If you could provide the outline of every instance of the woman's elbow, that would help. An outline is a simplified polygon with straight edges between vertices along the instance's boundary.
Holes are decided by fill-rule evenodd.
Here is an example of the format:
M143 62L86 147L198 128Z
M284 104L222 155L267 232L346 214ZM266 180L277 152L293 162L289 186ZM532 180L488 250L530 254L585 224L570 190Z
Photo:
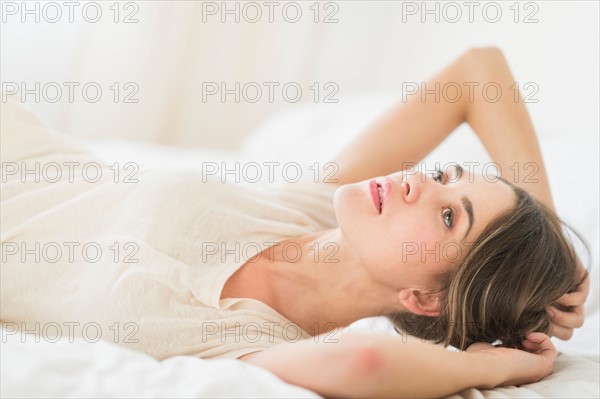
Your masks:
M340 344L347 345L346 356L343 367L344 373L344 377L340 389L343 391L338 393L345 397L370 397L378 395L378 389L381 385L382 379L385 373L384 354L381 347L372 336L360 335L349 335L344 342L340 341Z
M383 365L383 354L378 346L367 342L359 345L351 351L350 360L350 369L352 373L356 372L360 376L366 376L370 378L377 375L380 372Z
M462 56L462 61L466 68L469 79L474 78L473 74L479 74L483 73L487 75L496 73L499 68L503 68L507 66L507 61L501 49L497 47L475 47L465 52Z
M465 52L465 56L473 59L480 60L485 59L504 58L504 55L502 51L499 47L491 46L485 47L475 47L471 48Z

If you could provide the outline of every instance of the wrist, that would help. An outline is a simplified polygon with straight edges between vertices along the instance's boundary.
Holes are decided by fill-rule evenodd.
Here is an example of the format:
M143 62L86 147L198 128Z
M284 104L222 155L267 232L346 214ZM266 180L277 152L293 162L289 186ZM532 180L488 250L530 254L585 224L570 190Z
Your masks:
M503 385L504 382L509 380L510 372L495 354L486 350L480 350L482 351L468 352L463 352L467 357L467 362L469 365L469 372L471 372L473 377L472 386L479 389L491 389Z

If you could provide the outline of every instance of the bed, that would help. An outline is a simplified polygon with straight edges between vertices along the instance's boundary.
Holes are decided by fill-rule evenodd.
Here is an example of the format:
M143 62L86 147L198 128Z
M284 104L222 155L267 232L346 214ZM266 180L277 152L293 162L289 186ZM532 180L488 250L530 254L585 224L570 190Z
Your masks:
M91 342L81 339L23 336L8 325L3 325L1 347L1 397L296 397L319 398L314 392L288 384L269 372L241 361L231 360L208 360L181 356L158 361L146 355L106 341ZM488 390L468 389L450 398L538 398L575 397L596 398L600 396L598 285L598 165L597 138L572 140L563 135L546 135L541 131L541 141L556 205L560 215L588 239L591 251L590 269L591 287L586 309L586 324L568 341L553 340L560 352L552 375L539 382L519 387L510 386ZM203 149L183 149L138 142L110 139L89 140L87 144L92 151L108 161L125 161L164 167L197 167L199 160L215 162L230 161L295 161L308 164L327 161L383 109L399 99L391 93L367 97L363 96L338 104L296 106L273 116L260 125L243 143L238 152ZM461 127L444 144L428 157L427 161L488 161L487 155L465 126ZM386 319L381 318L359 320L348 328L394 333Z

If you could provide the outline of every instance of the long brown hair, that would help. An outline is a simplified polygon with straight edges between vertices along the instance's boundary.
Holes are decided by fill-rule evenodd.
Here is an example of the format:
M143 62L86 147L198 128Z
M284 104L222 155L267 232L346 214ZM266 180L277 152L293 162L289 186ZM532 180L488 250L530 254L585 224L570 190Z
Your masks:
M502 346L518 347L526 334L533 331L549 333L550 323L546 308L564 294L573 291L581 281L577 281L577 256L563 229L567 227L553 211L535 199L524 190L507 182L513 189L516 196L516 204L514 208L496 217L475 241L463 260L452 270L438 277L438 288L429 294L441 294L440 313L435 317L419 315L408 312L400 312L388 316L400 332L464 350L473 343L502 341ZM569 229L587 246L584 241L573 229Z

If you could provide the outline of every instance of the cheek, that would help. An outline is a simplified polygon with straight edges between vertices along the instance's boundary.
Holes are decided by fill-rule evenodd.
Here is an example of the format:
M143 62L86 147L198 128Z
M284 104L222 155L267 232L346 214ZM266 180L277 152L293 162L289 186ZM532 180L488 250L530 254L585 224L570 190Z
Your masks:
M417 209L413 209L412 212L399 212L393 215L389 215L377 228L379 237L377 242L373 243L372 248L378 248L371 266L372 270L376 270L381 279L397 286L403 286L407 284L424 284L428 279L428 273L433 268L428 266L430 262L434 261L435 256L427 255L427 251L435 250L435 242L439 240L439 232L435 231L434 227L423 222L426 218L419 213Z
M377 280L387 285L398 286L410 283L425 284L429 279L429 275L446 269L449 263L444 260L445 245L441 241L444 237L440 227L436 226L426 212L415 207L410 210L399 211L381 218L369 209L372 200L364 193L362 187L355 184L342 186L334 193L334 208L339 226L363 264ZM451 247L445 250L450 257L455 255Z
M428 245L440 239L439 233L431 223L428 223L427 215L422 213L418 208L414 208L407 212L398 213L390 216L385 222L385 228L388 233L389 238L393 240L393 244L400 248L408 246L421 246Z
M441 252L442 261L447 265L447 269L452 268L462 260L467 252L468 248L456 242L452 241L447 243L442 247Z
M418 225L412 224L408 221L403 221L405 222L394 227L394 231L390 238L392 242L388 243L394 248L395 256L401 263L403 267L407 268L419 265L424 262L422 262L423 249L431 247L433 241L432 234L425 229L421 229Z
M404 272L406 277L416 282L423 283L428 281L429 275L446 271L451 264L450 259L456 261L460 254L460 250L457 244L446 242L443 231L430 223L422 223L427 218L420 218L418 214L413 214L401 220L396 220L394 225L390 227L390 244L393 249L395 258Z

